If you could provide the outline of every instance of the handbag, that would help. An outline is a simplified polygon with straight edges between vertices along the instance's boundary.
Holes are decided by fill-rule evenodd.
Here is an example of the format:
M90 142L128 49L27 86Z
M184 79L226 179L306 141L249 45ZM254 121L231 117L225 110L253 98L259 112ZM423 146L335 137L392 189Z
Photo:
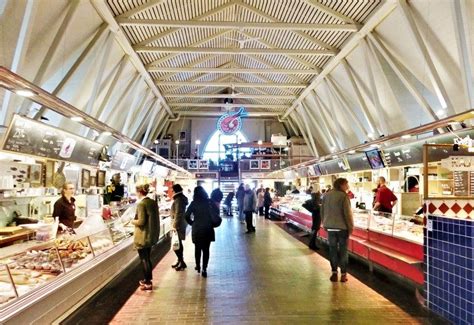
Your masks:
M178 231L173 231L171 242L172 248L175 252L176 251L180 249L180 245L179 236L177 232Z
M217 207L213 206L213 203L210 203L210 209L211 223L214 229L220 226L222 222L222 218L219 215L220 211Z

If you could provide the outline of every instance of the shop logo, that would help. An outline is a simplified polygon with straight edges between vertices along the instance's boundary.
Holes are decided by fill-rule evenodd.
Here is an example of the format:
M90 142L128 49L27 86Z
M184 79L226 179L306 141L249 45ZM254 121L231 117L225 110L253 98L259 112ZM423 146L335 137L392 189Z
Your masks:
M441 165L445 168L452 171L473 171L474 169L474 156L451 156L449 157L441 160Z
M241 130L242 126L242 117L247 116L247 113L243 107L241 107L238 112L229 112L225 114L220 117L217 123L217 127L220 132L225 135L232 135L236 133Z

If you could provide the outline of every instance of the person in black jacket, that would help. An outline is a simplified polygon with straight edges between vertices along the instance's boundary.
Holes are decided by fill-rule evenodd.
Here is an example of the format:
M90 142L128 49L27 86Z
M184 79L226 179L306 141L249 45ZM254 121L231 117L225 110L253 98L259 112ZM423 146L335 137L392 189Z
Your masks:
M270 189L268 188L265 189L264 198L264 205L265 215L265 219L270 219L269 214L269 210L272 203L272 199L270 193Z
M229 216L233 216L232 211L232 203L235 193L234 195L234 191L230 192L229 192L224 201L224 204L226 208L226 215Z
M212 223L211 215L213 207L211 205L208 195L202 186L197 186L194 190L193 202L189 205L185 214L185 218L188 224L192 226L192 240L195 245L195 259L196 265L195 270L199 273L201 270L201 252L203 257L202 266L202 276L207 278L207 269L209 258L209 251L211 242L215 241L215 235Z
M175 184L172 186L173 194L173 201L170 212L171 222L172 229L177 232L179 241L180 248L174 252L176 253L178 259L176 263L171 266L177 271L184 270L187 266L184 260L183 254L184 250L183 246L182 241L185 240L186 234L187 223L184 217L185 212L188 201L187 197L183 193L183 189L180 184Z
M316 244L317 235L320 229L321 221L321 212L320 208L321 204L321 195L318 191L317 193L311 193L311 199L306 201L302 206L311 213L312 217L312 233L310 241L308 245L310 249L317 250L320 248Z

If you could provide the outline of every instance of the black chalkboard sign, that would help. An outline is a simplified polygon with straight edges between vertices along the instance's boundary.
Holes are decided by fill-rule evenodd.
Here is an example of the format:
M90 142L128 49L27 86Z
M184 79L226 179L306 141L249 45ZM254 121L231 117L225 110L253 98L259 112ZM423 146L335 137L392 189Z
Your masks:
M350 167L351 171L363 171L372 169L365 154L353 154L351 155L347 155L347 160Z
M384 149L384 154L385 162L387 163L387 167L391 167L411 165L422 164L423 160L422 146L418 143L416 144L403 146L394 148Z
M468 196L469 194L469 172L467 171L455 171L453 172L454 184L454 195L457 196Z
M54 127L15 114L7 131L3 145L3 150L12 152L57 160L68 161L87 165L98 166L99 162L99 156L102 150L103 145L97 143Z

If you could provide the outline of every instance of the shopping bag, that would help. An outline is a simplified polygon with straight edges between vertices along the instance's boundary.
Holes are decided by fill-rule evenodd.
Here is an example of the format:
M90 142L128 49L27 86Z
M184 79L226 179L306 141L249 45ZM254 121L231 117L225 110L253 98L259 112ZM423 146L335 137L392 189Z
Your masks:
M180 248L179 236L177 232L175 231L173 231L172 235L171 246L172 244L172 249L175 251L179 250Z

